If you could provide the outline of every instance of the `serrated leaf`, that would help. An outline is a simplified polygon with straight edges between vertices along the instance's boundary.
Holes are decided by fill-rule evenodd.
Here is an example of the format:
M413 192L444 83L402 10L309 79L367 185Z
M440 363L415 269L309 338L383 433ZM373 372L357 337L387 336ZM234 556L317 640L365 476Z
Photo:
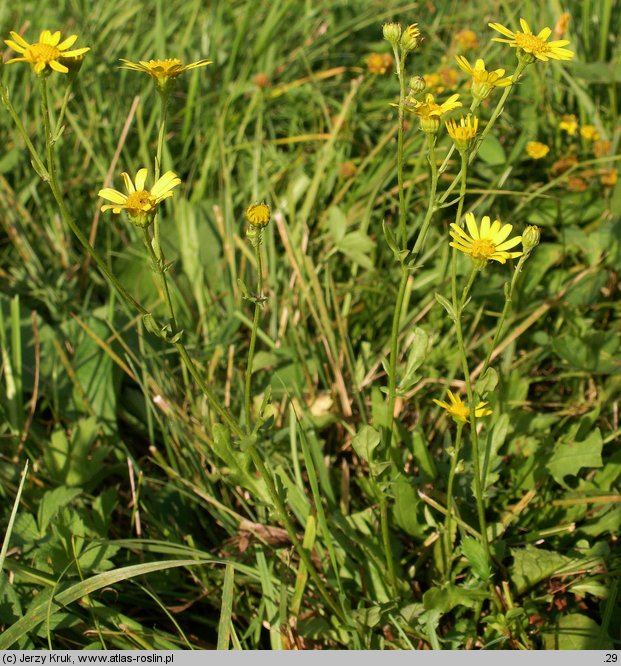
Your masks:
M466 537L462 540L461 547L462 551L469 563L473 571L481 580L488 581L491 574L490 565L486 555L484 547L480 541L472 537Z
M537 548L529 544L523 548L514 548L510 550L514 560L511 570L511 578L516 588L517 593L521 594L538 583L561 571L573 560L556 552Z

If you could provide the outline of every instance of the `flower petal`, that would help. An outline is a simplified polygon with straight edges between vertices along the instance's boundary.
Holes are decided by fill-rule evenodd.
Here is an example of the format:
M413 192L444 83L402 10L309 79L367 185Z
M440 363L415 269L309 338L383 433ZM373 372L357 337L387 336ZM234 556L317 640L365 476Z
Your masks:
M10 31L10 34L14 41L24 49L28 48L30 45L20 34L14 31Z
M103 188L98 192L98 196L104 199L114 202L114 203L125 204L127 200L127 196L120 192L111 188Z
M141 191L145 189L144 187L148 173L148 168L141 168L137 173L135 179L135 186L137 191Z
M471 237L475 240L479 239L479 233L474 215L471 213L467 213L465 217L466 219L466 224Z
M498 23L488 23L488 26L504 35L513 39L515 38L515 33L504 26Z
M129 175L125 172L122 172L122 177L124 181L125 187L129 195L135 192L136 190L132 181Z
M496 220L494 223L495 226L498 222L499 229L494 235L493 241L497 246L503 242L510 234L513 228L514 227L510 224L501 225L500 221Z
M77 40L77 35L72 35L66 39L61 43L56 47L61 51L63 51L70 48Z
M490 234L490 217L486 215L482 219L480 226L480 238L489 238Z
M6 39L8 40L4 40L5 44L14 51L18 53L22 53L23 54L26 50L26 48L22 46L15 41L10 40Z
M522 238L521 236L517 236L506 241L496 246L496 250L500 252L507 250L517 245L521 242Z
M53 60L48 63L51 69L61 73L68 73L68 68L57 61Z
M532 32L527 22L524 18L520 18L520 25L522 29L525 34L532 34Z
M545 27L538 33L537 38L542 40L543 41L547 40L547 39L550 35L552 31L549 27Z

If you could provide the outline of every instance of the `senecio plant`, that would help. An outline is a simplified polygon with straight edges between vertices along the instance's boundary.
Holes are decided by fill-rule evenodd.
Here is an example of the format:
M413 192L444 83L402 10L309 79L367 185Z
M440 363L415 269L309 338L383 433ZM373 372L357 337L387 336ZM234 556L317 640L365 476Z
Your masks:
M469 426L474 481L473 488L479 521L477 543L482 557L484 577L489 581L491 594L495 597L492 581L493 564L484 493L486 472L480 461L489 459L489 452L479 450L479 421L492 414L484 399L497 383L497 374L490 365L511 301L514 288L525 261L539 242L539 229L533 226L526 227L522 235L513 235L513 226L483 215L478 222L474 212L463 214L469 167L476 158L479 148L500 115L509 95L529 65L539 61L572 59L573 53L564 48L569 42L565 40L546 42L552 31L547 27L534 35L525 19L520 20L522 31L514 32L495 22L489 26L505 37L493 39L516 48L517 64L512 76L505 76L505 69L488 70L483 59L477 59L473 67L464 56L456 56L457 65L472 77L470 91L471 101L468 114L456 120L449 115L464 105L457 93L442 101L426 92L422 76L411 76L406 94L406 61L420 44L420 33L416 23L404 29L397 23L384 24L383 35L393 48L400 87L399 101L395 105L399 115L397 161L399 196L399 219L397 233L384 225L386 239L401 267L401 277L394 311L388 368L387 413L384 442L384 454L387 459L396 445L394 411L398 391L403 392L409 388L408 384L397 386L398 337L406 287L410 274L416 275L416 264L435 213L456 204L455 220L450 224L451 268L451 299L436 293L436 298L454 323L455 333L464 379L466 401L448 391L449 402L433 399L455 422L456 434L450 451L451 463L447 485L444 537L444 580L451 580L452 561L455 551L451 526L454 513L452 491L455 474L460 465L464 429ZM474 383L467 355L462 320L475 280L485 271L516 259L512 278L505 288L505 302L478 383ZM419 228L408 233L404 186L403 133L406 114L418 118L419 130L425 134L431 182L427 209ZM454 150L459 153L460 171L442 194L438 192L439 175L447 169ZM483 124L477 113L482 101L493 95L497 88L503 91L487 123ZM444 126L454 145L439 167L435 149ZM458 254L468 255L471 261L468 277L463 285L458 284ZM394 572L393 555L387 525L383 524L385 554L389 575ZM456 199L448 199L457 186L459 190ZM397 594L397 581L395 577L392 587ZM388 513L384 510L382 514L384 522Z
M395 416L396 400L411 388L411 377L418 366L414 363L398 381L399 337L407 284L415 276L430 226L443 224L438 213L454 207L455 215L446 232L446 242L452 249L450 264L450 295L435 294L438 302L452 320L463 380L452 383L453 388L433 401L455 424L449 452L450 462L445 488L444 524L439 527L444 561L444 584L453 583L456 556L467 549L496 609L502 606L494 577L497 569L492 545L494 535L487 522L486 467L489 451L481 450L480 433L492 411L486 398L496 385L497 375L491 364L522 268L539 242L539 230L533 226L517 229L481 211L464 211L469 171L482 144L502 112L508 98L530 65L549 60L570 60L573 55L565 41L547 41L552 31L547 27L535 34L522 18L520 31L513 31L495 22L488 25L503 36L494 39L516 50L517 63L511 76L502 68L490 69L481 57L472 64L463 56L456 56L458 66L471 77L469 108L460 118L453 115L467 104L459 93L442 100L425 90L424 78L409 70L422 38L418 26L387 23L382 33L392 47L399 87L396 161L400 213L395 228L385 223L384 234L400 270L386 369L387 381L384 418L378 430L369 429L364 443L359 437L353 444L357 454L367 463L378 502L385 569L393 601L410 593L398 574L389 509L392 496L392 480L402 473L399 452L400 442ZM182 73L211 64L208 59L186 64L175 58L134 62L122 59L122 67L150 78L161 103L156 149L152 165L142 167L133 175L124 171L120 175L123 191L103 183L98 195L106 202L100 208L137 227L167 310L164 322L135 299L84 235L69 209L59 178L55 151L71 86L90 48L76 47L77 35L62 39L61 33L44 30L33 44L14 31L4 43L18 55L6 62L29 64L38 81L43 136L32 141L4 86L0 88L1 99L28 149L36 172L48 185L65 222L111 286L139 316L149 332L175 348L181 360L227 432L227 447L248 452L265 490L261 495L282 523L299 559L299 589L303 591L308 577L340 630L356 633L350 612L356 603L346 596L334 552L329 552L339 591L336 595L312 550L311 532L301 536L289 510L285 493L266 465L258 447L266 421L265 410L269 395L259 410L253 408L251 379L258 331L265 302L263 234L272 217L270 207L262 202L251 203L245 211L248 238L254 251L257 280L255 292L240 284L245 299L253 305L254 313L244 379L244 397L241 415L224 406L187 351L171 297L167 275L169 267L161 242L161 213L168 199L179 196L183 183L175 171L161 169L170 94ZM476 381L467 355L463 315L472 304L472 286L488 271L500 271L508 275L503 306L483 365ZM423 132L430 177L429 200L418 225L409 218L404 177L404 132ZM453 481L464 470L464 450L469 452L473 475L472 490L477 509L478 525L465 525L453 498ZM63 105L54 123L48 98L49 85L67 84ZM445 131L453 143L444 160L439 164L435 150ZM459 170L442 192L440 176L456 163ZM479 111L484 100L498 97L487 120ZM521 647L529 647L528 638L519 628L514 639ZM463 280L460 276L465 256L467 265ZM424 360L424 353L418 355L418 365ZM456 151L458 161L449 159Z

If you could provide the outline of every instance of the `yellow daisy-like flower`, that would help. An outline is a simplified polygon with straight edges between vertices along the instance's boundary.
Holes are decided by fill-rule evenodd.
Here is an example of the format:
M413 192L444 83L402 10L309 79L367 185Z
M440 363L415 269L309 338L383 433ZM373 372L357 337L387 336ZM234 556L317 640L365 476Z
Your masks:
M531 141L526 144L526 152L531 158L536 160L544 158L548 154L550 150L549 146L541 142L535 141Z
M446 390L449 398L449 403L435 399L433 399L433 402L444 409L455 421L465 423L469 421L470 415L470 408L463 402L459 396L455 396L450 390ZM492 410L486 408L487 402L479 402L475 409L475 417L480 418L492 414Z
M249 205L245 212L246 218L249 224L255 227L266 227L271 218L271 212L269 206L264 203L256 203Z
M405 107L413 112L419 117L421 129L425 132L432 133L436 133L439 129L441 117L447 113L462 106L462 103L458 101L460 94L454 94L441 104L436 103L433 95L429 93L426 96L424 101L415 101L414 107Z
M459 47L465 50L470 49L470 50L475 49L479 47L479 41L476 33L469 29L465 29L458 32L455 36L455 41Z
M392 69L394 62L393 57L387 53L371 53L366 57L366 62L369 73L374 74L383 75L387 73Z
M600 139L600 135L595 126L591 125L585 125L580 129L580 133L583 138L588 141L596 141Z
M63 59L76 58L83 55L90 50L89 46L76 49L70 49L79 37L72 35L61 42L61 31L52 32L44 29L40 34L38 42L30 44L16 32L10 31L11 39L4 40L6 45L18 53L23 54L19 57L9 59L6 64L10 64L18 62L26 62L31 64L36 74L50 74L52 70L66 74L70 71L63 63Z
M481 269L492 259L503 264L509 259L521 256L523 253L519 251L510 252L506 251L516 246L523 240L521 236L514 237L507 241L507 239L513 228L511 224L502 224L499 220L495 220L492 225L489 216L483 216L479 228L472 212L465 215L467 229L470 235L457 224L452 222L450 234L453 240L449 245L460 251L470 255Z
M505 70L501 68L496 70L486 70L484 60L477 59L473 68L464 56L457 55L455 58L460 68L472 77L472 86L471 91L474 97L480 100L486 99L495 87L507 87L514 82L511 77L504 77Z
M563 131L567 132L568 135L573 136L577 133L578 125L577 119L575 115L563 115L559 123L559 129Z
M98 195L102 198L112 202L101 207L102 211L112 210L114 214L119 214L122 210L126 211L132 223L141 227L148 227L152 222L159 204L165 199L173 196L173 188L180 184L181 180L173 171L168 171L160 177L150 190L146 190L145 186L148 169L142 168L136 173L135 184L126 172L122 173L127 195L111 188L105 188L99 191Z
M569 40L546 41L552 32L549 27L545 27L536 36L531 30L525 19L519 18L522 32L513 31L498 23L488 23L489 27L504 35L510 39L498 38L493 38L493 41L505 43L518 49L518 57L522 56L524 63L532 63L536 59L546 62L550 59L563 60L569 60L574 56L573 52L563 47L569 44Z
M454 120L450 120L445 123L449 135L453 140L458 150L462 151L467 150L470 146L477 133L478 127L478 117L468 114L467 116L460 119L459 123Z
M137 63L121 58L122 68L147 73L153 80L157 87L164 90L168 88L177 77L186 71L209 65L212 61L204 59L185 65L177 58L172 58L168 59L154 59L147 61L140 61Z

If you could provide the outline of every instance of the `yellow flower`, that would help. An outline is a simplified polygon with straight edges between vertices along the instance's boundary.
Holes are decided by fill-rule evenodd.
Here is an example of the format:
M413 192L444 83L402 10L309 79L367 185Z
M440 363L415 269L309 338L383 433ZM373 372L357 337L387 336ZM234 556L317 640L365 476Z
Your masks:
M465 29L458 32L455 36L455 41L459 47L465 50L470 49L474 49L478 48L479 44L478 38L475 32L469 29Z
M366 62L369 73L383 75L392 69L394 61L392 56L387 53L379 54L381 53L372 53L367 56Z
M458 100L460 94L454 94L441 104L436 103L433 95L429 93L426 96L424 102L416 101L414 107L406 107L413 112L419 117L421 129L425 132L434 133L438 131L441 117L447 113L463 105Z
M549 153L550 149L546 144L536 141L531 141L526 144L526 151L529 156L533 159L541 159Z
M596 141L600 139L600 135L596 128L592 125L585 125L580 129L580 133L583 138L588 141Z
M125 59L120 60L124 63L121 67L125 69L129 69L146 73L153 79L157 87L164 90L169 87L176 78L181 74L186 71L209 65L213 62L205 58L187 65L183 65L181 60L176 58L170 58L170 59L142 61L135 63Z
M557 21L554 29L554 33L556 37L562 37L567 31L569 27L571 20L571 14L568 12L562 12Z
M91 49L87 47L69 50L77 39L77 35L73 35L61 42L61 31L52 32L46 29L40 33L39 42L30 44L16 32L12 31L10 33L12 40L4 40L6 45L18 53L22 54L22 57L18 57L8 60L7 64L18 62L27 62L31 64L36 74L49 74L53 70L65 74L70 71L62 62L63 58L75 58L83 55Z
M528 54L524 61L533 63L535 59L546 61L550 59L569 60L574 56L573 52L561 47L568 45L569 40L546 41L552 32L551 28L545 27L536 36L531 30L525 19L521 18L520 23L523 32L513 31L498 23L488 23L489 27L504 35L510 39L493 38L493 41L506 43L518 49L518 57Z
M449 135L460 151L467 150L475 137L478 129L478 117L469 114L464 118L463 116L458 123L454 120L450 120L445 123Z
M111 188L105 188L99 191L98 196L114 203L101 206L102 211L112 210L117 215L124 209L127 213L131 222L141 227L148 227L152 222L159 204L165 199L173 196L172 189L182 182L173 171L168 171L160 177L150 190L145 190L145 183L149 169L143 168L136 173L135 184L125 171L122 175L127 195Z
M249 205L245 212L246 217L250 225L257 227L265 227L269 222L271 218L271 212L269 206L264 203L256 203Z
M455 396L449 389L447 391L450 403L434 399L433 402L444 409L455 421L464 423L470 420L470 410L459 396ZM480 418L492 414L492 410L486 408L487 402L479 402L475 409L475 417Z
M410 24L405 30L402 34L400 40L400 44L403 50L407 53L414 50L418 46L420 42L420 32L418 28L418 24Z
M612 188L616 185L618 178L618 174L617 170L613 168L610 168L603 171L600 178L600 182L606 187Z
M472 92L473 96L481 100L486 98L495 87L507 87L514 82L511 77L504 77L505 70L501 68L500 69L487 71L483 59L477 59L473 68L466 58L459 55L455 57L458 65L464 71L472 76Z
M573 136L577 133L578 125L577 119L575 115L563 115L559 123L559 129L567 132L569 136Z
M497 219L491 225L489 216L483 216L479 229L473 213L467 213L465 217L469 235L457 223L452 223L450 234L453 240L449 245L460 251L470 255L480 268L484 267L490 259L504 264L510 258L515 258L521 256L522 252L508 252L509 249L519 244L522 240L521 236L514 237L506 241L513 228L511 224L503 224Z

